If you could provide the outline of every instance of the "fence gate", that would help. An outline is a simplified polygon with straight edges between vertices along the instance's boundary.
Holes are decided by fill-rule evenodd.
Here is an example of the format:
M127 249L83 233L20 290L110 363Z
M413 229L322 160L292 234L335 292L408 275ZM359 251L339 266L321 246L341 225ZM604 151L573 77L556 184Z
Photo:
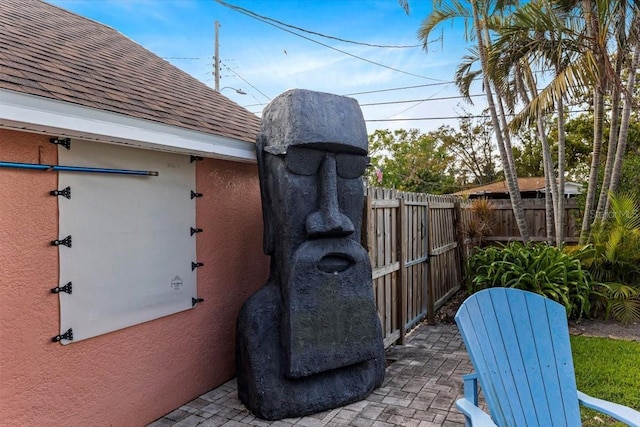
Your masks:
M433 323L435 311L447 301L453 294L459 290L463 279L463 270L461 236L459 230L459 225L461 217L459 199L449 196L432 196L427 196L429 203L429 245L430 285L428 289L428 302L427 313L430 323Z
M392 190L382 189L375 189L375 196L369 195L367 199L363 224L363 237L366 241L372 265L374 294L376 305L382 328L385 348L404 336L402 310L399 304L402 300L402 286L401 255L400 251L401 245L399 229L401 228L400 201Z
M429 259L429 204L421 195L407 195L401 198L403 207L402 212L405 225L402 230L404 251L406 255L403 263L405 280L402 287L406 289L406 309L404 316L406 330L410 329L425 317L428 311L429 273L428 263Z
M432 322L435 310L460 288L462 277L457 231L458 215L455 197L398 192L390 189L369 188L363 224L363 242L368 248L372 265L374 294L385 340L385 346L389 346L398 341L402 344L406 331L426 317Z

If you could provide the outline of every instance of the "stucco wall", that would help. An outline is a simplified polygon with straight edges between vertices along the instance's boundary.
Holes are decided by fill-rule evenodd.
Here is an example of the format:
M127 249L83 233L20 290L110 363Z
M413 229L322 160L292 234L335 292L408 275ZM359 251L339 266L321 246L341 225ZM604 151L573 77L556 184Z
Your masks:
M197 236L198 260L205 264L198 272L198 295L206 300L194 309L65 346L50 341L59 331L59 298L48 291L58 285L58 249L48 243L57 236L57 198L48 194L57 184L57 173L0 168L0 280L3 290L0 302L0 425L31 426L136 426L148 423L234 376L235 318L243 301L265 282L268 272L267 258L262 253L262 223L256 165L206 159L196 166L197 191L205 195L197 200L197 225L205 230ZM48 142L49 137L0 129L0 161L57 163L56 147Z

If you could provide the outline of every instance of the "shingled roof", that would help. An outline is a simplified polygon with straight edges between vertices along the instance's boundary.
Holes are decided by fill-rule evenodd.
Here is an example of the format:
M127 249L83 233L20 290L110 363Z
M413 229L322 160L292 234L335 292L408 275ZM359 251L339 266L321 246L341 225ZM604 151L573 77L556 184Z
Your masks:
M456 195L464 196L479 195L504 194L508 194L508 188L505 180L474 187L454 193ZM519 188L521 193L528 192L543 192L545 188L545 177L522 177L518 179ZM573 195L580 192L580 184L575 182L567 181L565 190L565 194L569 194Z
M120 114L242 141L254 142L259 129L260 119L253 114L113 29L99 23L38 0L0 0L0 88L57 100Z

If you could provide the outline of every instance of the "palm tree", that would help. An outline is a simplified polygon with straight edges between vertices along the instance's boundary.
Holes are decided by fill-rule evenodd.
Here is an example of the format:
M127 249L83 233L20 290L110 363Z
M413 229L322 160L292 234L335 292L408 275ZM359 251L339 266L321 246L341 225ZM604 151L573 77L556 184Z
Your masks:
M627 84L625 89L618 90L617 85L614 89L614 93L618 93L618 101L621 91L624 95L624 105L622 113L622 117L617 136L617 140L614 145L616 134L612 132L610 138L610 146L609 150L614 151L611 147L615 145L616 153L611 156L611 173L609 182L605 170L605 179L603 183L603 193L606 189L610 195L616 193L619 187L623 158L625 153L629 127L630 117L633 106L633 92L637 71L640 66L640 8L634 8L633 13L632 24L627 35L621 30L622 35L618 36L618 40L628 41L628 44L634 51L628 70ZM622 53L622 49L618 49L618 56L616 59L616 73L621 68L624 57ZM608 196L603 203L602 212L602 218L606 217L609 205ZM609 165L610 160L608 156L607 165ZM621 24L618 28L625 28ZM614 128L613 123L610 127ZM622 75L619 72L617 76ZM619 45L623 43L619 41Z
M566 99L582 97L588 92L592 92L594 121L592 154L585 209L580 238L582 244L588 240L592 223L607 205L604 193L617 186L626 142L629 118L624 121L624 111L619 129L615 129L618 121L616 111L612 112L613 129L610 134L604 185L597 206L598 178L604 134L605 97L622 86L620 77L621 67L612 65L610 49L616 45L610 41L615 34L618 41L618 62L625 54L624 48L629 26L634 29L633 38L638 43L640 0L533 0L512 11L506 24L498 22L497 27L492 28L499 37L493 40L489 33L492 12L501 12L508 3L498 2L494 5L490 2L451 0L445 4L441 1L436 1L434 11L422 24L418 34L425 46L429 35L435 26L449 19L462 18L470 22L477 42L477 52L488 103L502 161L517 220L518 191L503 104L513 108L507 75L521 62L554 70L553 80L538 93L534 85L527 85L531 98L529 102L522 94L520 99L527 104L509 125L513 128L535 121L542 141L544 138L544 117L556 111L558 119L558 166L557 175L559 187L554 205L555 214L556 241L561 245L564 239L564 174L565 152L564 107ZM468 85L474 74L469 71L470 55L458 70L466 68L466 76L459 81ZM632 103L630 92L620 89L625 95L625 111L630 115ZM494 55L502 57L503 67L490 64ZM631 74L639 67L635 54ZM546 167L553 168L547 155ZM492 97L495 90L497 101Z
M574 43L563 35L564 23L545 0L529 2L512 13L506 21L496 22L495 30L498 35L492 50L490 60L492 74L506 87L510 73L515 73L515 78L519 80L520 98L526 106L513 122L511 128L518 128L534 120L542 144L546 182L551 189L552 206L547 207L548 225L555 224L555 239L558 245L562 245L564 241L565 215L564 205L565 143L564 116L564 98L566 91L562 89L585 78L570 68L571 60L575 56L576 48ZM557 186L556 174L544 124L546 115L550 113L553 107L557 109L558 123L558 139ZM533 65L539 67L541 72L550 69L555 71L555 81L561 84L548 86L544 90L546 98L538 92L537 81L532 70Z
M617 144L617 150L613 167L612 168L612 174L609 189L609 194L616 193L619 187L623 159L626 148L631 112L633 107L633 99L632 95L635 84L635 80L637 71L640 66L640 42L636 41L635 48L630 67L628 77L626 89L624 92L624 105ZM640 25L636 19L636 25ZM607 210L605 205L605 215Z
M545 118L541 115L536 116L536 128L538 136L542 146L544 178L545 178L545 205L546 221L547 243L552 246L554 240L554 224L557 229L558 186L557 186L551 150L548 140L545 122ZM513 68L513 83L522 101L527 105L530 101L530 95L536 97L538 93L536 80L533 75L532 71L528 62L523 59L507 68ZM505 74L506 66L502 72L494 68L491 73ZM498 56L494 55L492 59L496 59ZM492 53L499 53L495 49ZM562 240L556 240L558 243Z
M511 15L520 24L500 29L501 36L496 43L496 51L504 50L500 43L520 43L522 54L537 59L545 58L556 72L554 79L532 100L512 122L512 126L518 126L554 109L558 108L559 144L559 168L560 194L564 194L564 121L564 97L573 97L586 90L593 91L594 126L592 155L585 209L580 239L581 243L586 242L595 215L598 174L603 143L604 113L604 99L611 89L620 86L608 50L612 33L621 33L620 28L628 24L618 11L638 7L639 1L570 0L560 1L541 0L537 2L530 2ZM564 230L563 199L558 199L556 228L559 234ZM521 38L514 42L514 36L532 30L533 35L528 42ZM562 235L558 235L558 240L562 241Z
M506 121L499 93L497 104L493 93L494 87L491 83L487 70L487 51L491 41L487 24L490 4L482 2L483 10L480 9L478 0L470 0L468 6L457 0L452 0L446 3L438 1L434 4L434 11L424 20L419 29L418 34L423 43L424 48L427 49L428 39L434 28L442 22L453 19L461 18L471 22L474 33L470 33L470 38L475 37L477 44L477 51L481 67L488 108L493 126L508 189L517 226L524 241L528 242L530 238L517 178L512 154L508 128L505 127ZM506 6L507 2L501 2L500 6Z
M580 237L580 243L584 244L589 238L589 234L593 223L599 220L596 214L595 198L597 191L598 174L603 138L604 110L604 98L610 88L620 84L616 79L616 73L611 63L607 49L610 43L611 34L620 34L620 31L611 31L620 25L620 10L626 10L627 6L637 9L638 5L636 1L629 2L625 0L610 1L588 0L581 0L581 9L584 22L584 30L585 38L588 42L588 48L593 52L596 63L597 73L594 89L594 133L592 157L585 208ZM619 51L619 56L624 53Z

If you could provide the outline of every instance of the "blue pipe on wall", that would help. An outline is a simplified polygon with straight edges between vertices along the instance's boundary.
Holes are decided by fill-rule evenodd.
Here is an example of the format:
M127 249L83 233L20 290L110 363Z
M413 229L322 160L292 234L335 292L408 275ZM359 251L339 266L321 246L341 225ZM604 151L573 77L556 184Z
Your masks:
M133 170L123 169L99 168L89 167L54 165L50 165L27 163L5 162L0 162L0 167L42 170L50 170L70 172L93 173L118 174L127 175L150 176L157 176L160 174L156 171Z

